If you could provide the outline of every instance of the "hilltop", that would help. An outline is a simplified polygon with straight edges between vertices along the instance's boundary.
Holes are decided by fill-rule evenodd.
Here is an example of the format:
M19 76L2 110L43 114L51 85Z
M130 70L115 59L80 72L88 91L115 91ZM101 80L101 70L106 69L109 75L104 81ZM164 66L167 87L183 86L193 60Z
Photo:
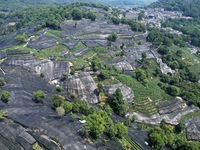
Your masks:
M149 5L151 3L157 1L155 0L133 0L135 1L129 0L94 0L96 1L92 0L56 0L17 0L19 1L13 0L6 1L4 0L0 0L0 12L8 12L15 11L17 10L26 8L31 6L42 5L57 5L73 3L77 2L92 3L96 3L103 4L109 6L127 7L129 8L134 7L141 7Z

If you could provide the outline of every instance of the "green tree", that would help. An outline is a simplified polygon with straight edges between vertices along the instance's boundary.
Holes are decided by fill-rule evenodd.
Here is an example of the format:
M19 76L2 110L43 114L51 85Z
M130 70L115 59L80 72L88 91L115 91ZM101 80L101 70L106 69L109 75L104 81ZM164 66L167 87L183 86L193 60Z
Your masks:
M57 86L56 89L57 92L61 92L62 90L62 86Z
M90 21L95 21L97 17L95 13L90 11L88 14L88 18L92 20Z
M112 20L112 21L115 25L119 25L120 21L121 20L117 17L113 17Z
M92 67L94 71L98 71L98 70L106 68L105 67L105 65L100 61L102 60L96 59L94 60L92 60L91 65L92 63Z
M136 68L135 75L137 80L141 82L146 86L149 81L148 82L147 76L147 72L146 71L139 68L137 70Z
M130 125L131 121L130 119L126 119L124 122L124 125L128 127Z
M74 8L76 9L73 9L71 14L73 18L73 20L81 20L83 16L82 11L80 9Z
M34 26L34 30L38 31L42 29L42 26L40 25L36 25L38 26Z
M144 62L146 60L147 56L146 52L143 52L142 55L142 62Z
M75 67L70 67L71 70L70 73L72 75L76 74L75 73Z
M8 102L10 97L10 92L5 90L3 90L1 96L1 100L5 102Z
M24 43L26 40L28 36L28 34L27 33L23 33L23 34L15 36L15 41L17 42Z
M109 116L111 116L113 112L112 108L108 105L106 105L104 109Z
M98 89L99 93L104 93L103 85L100 83L98 83Z
M72 111L73 105L71 102L66 101L62 101L61 107L62 106L64 108L66 113L70 113Z
M174 96L176 96L180 94L180 88L179 88L176 86L175 86L171 85L173 86L169 86L166 88L166 92L171 95Z
M95 113L93 114L88 115L86 124L87 124L89 128L90 134L91 135L95 137L101 135L105 129L105 122L103 118L102 118L100 114Z
M138 118L136 115L133 115L131 119L132 122L134 122L139 119Z
M141 11L138 15L138 20L143 20L141 19L145 18L145 16L144 11Z
M74 121L76 119L76 115L75 114L71 112L70 114L71 116L72 121Z
M123 96L121 92L121 89L118 88L113 95L113 96L110 97L110 105L116 114L121 115L119 116L124 116L128 109L126 101L123 99Z
M65 113L65 109L61 106L56 108L56 112L57 112L59 116L63 116Z
M175 126L175 128L176 132L181 133L185 128L185 124L182 122L181 122Z
M118 131L117 130L115 125L113 125L107 129L107 135L111 138L117 137L116 136Z
M53 106L56 108L60 106L61 106L61 104L65 99L62 95L56 94L54 94L51 99L52 99L53 103Z
M39 90L33 93L34 99L36 102L40 102L42 99L46 98L46 94L41 90Z
M120 122L119 121L116 125L115 123L115 127L117 131L117 136L118 138L122 138L124 136L128 134L128 128L125 126Z
M99 75L98 74L99 79L104 80L110 78L110 72L107 70L102 70Z
M115 42L116 41L118 37L117 33L114 32L110 35L109 36L107 39L108 41Z
M164 148L165 143L163 138L162 138L160 134L156 133L151 133L149 137L149 143L152 147L153 149L158 150L162 149L163 146Z
M5 83L4 78L0 77L0 86L1 88L4 84L5 86Z

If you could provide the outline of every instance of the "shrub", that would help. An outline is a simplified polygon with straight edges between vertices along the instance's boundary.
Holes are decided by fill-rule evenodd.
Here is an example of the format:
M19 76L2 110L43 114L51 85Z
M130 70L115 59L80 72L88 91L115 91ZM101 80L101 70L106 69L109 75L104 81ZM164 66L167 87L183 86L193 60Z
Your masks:
M10 97L10 92L5 90L3 90L1 96L1 100L5 102L8 102Z
M54 94L52 97L53 105L56 109L57 107L61 106L62 101L66 100L65 99L64 97L58 94Z
M113 32L110 36L109 34L108 41L115 42L116 41L118 37L117 33Z
M72 111L73 105L73 104L67 101L63 101L62 104L63 109L64 108L66 113L68 113Z
M46 98L46 94L41 90L37 90L39 91L33 93L34 99L37 101L35 102L39 102L43 99Z
M65 113L65 109L61 106L56 108L56 112L57 112L59 116L63 116Z
M62 87L61 86L57 86L56 89L57 92L61 92L62 91Z
M0 87L4 85L5 85L5 83L4 78L0 77Z
M118 138L122 138L124 136L128 134L128 128L121 123L120 121L119 123L115 124L115 127L117 131L117 136Z

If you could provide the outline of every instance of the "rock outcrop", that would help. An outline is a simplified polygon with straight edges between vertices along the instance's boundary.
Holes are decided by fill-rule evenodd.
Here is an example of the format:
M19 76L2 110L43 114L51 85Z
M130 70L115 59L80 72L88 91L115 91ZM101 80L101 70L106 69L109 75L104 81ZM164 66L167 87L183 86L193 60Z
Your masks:
M119 88L120 88L121 91L124 98L125 99L129 102L127 103L131 103L133 99L134 95L132 90L131 88L126 86L121 83L117 83L119 84L109 85L104 85L103 87L106 93L106 94L110 95L114 94L118 87Z
M193 140L200 141L200 116L198 116L193 118L192 118L188 120L185 122L186 126L187 134L187 139L189 140Z
M42 35L42 36L35 40L31 41L28 43L28 47L39 50L54 46L58 40L54 37L45 35Z
M57 78L61 78L63 75L64 74L69 74L70 70L71 63L70 62L62 61L57 61L45 60L41 60L37 61L34 56L30 55L25 55L23 56L8 56L8 58L3 62L6 64L18 66L20 66L30 71L39 75L44 74L44 78L45 78L48 80L52 80Z
M79 98L84 100L92 104L98 103L97 91L97 87L93 79L89 73L83 72L76 75L74 75L68 78L64 85L68 92L72 94L75 93Z
M172 74L175 73L175 70L172 70L167 64L163 63L162 59L158 57L158 55L155 51L151 50L151 51L155 58L160 67L161 71L163 74L172 73Z
M114 66L120 70L123 71L132 71L133 69L132 65L127 61L125 60L122 61L114 62L109 63L110 66Z
M5 76L1 71L0 74L6 81L6 85L2 87L5 91L6 90L10 91L11 95L9 102L6 104L0 100L0 110L7 110L7 119L0 121L0 150L15 150L26 149L24 150L32 149L32 145L37 141L44 149L59 150L92 150L97 149L95 145L85 142L80 136L79 132L82 128L82 124L77 119L73 122L71 122L70 115L59 117L56 112L51 108L53 104L52 105L51 95L55 93L55 88L44 80L37 76L18 66L16 66L1 64L2 69L6 72ZM47 97L39 103L34 102L32 93L38 90L43 90ZM1 93L2 89L0 89Z

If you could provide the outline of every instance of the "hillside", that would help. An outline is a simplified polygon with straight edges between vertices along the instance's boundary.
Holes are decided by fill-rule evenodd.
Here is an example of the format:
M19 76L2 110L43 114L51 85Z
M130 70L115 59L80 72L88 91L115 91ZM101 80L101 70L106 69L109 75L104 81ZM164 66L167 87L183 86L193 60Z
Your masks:
M167 10L182 11L185 16L191 16L189 17L199 18L200 16L200 0L157 0L159 1L152 4L150 5L153 7L162 7L166 9Z
M4 12L13 11L26 8L30 6L41 5L55 5L67 3L83 2L94 3L98 3L103 4L109 6L113 6L126 7L130 8L131 7L141 7L149 5L151 3L157 1L155 0L134 0L136 1L128 0L92 0L56 0L17 0L19 1L14 0L10 0L8 1L4 0L0 0L0 13L1 11Z
M185 19L188 18L176 11L167 11L160 8L141 8L125 10L94 3L72 3L74 4L32 6L21 10L17 10L7 14L1 14L0 27L0 123L0 149L14 150L19 149L31 149L80 150L111 149L120 150L127 149L146 150L167 148L172 149L200 149L200 102L200 52L200 47L198 43L198 18L189 18L193 21ZM174 28L175 24L177 28L168 30L169 26Z

